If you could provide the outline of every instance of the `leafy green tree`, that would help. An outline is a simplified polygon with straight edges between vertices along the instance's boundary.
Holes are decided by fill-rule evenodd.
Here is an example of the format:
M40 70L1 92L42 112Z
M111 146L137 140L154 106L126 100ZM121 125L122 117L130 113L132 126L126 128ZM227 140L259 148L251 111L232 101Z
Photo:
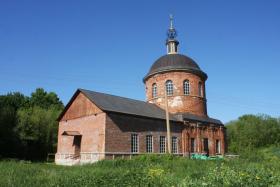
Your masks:
M10 94L0 96L0 145L1 149L0 150L0 157L8 157L6 156L13 157L18 157L17 150L20 149L20 145L19 140L17 134L13 131L16 126L17 122L16 115L17 111L19 108L24 106L28 101L27 97L26 97L22 94L18 92L14 92L16 93L8 93Z
M63 104L54 92L46 92L43 88L38 88L31 95L31 97L27 97L19 93L18 92L0 96L0 157L12 157L30 159L45 159L47 152L54 152L56 147L58 123L56 120L63 108Z
M43 88L37 88L36 91L31 94L30 101L30 105L33 106L39 106L43 108L47 108L55 106L56 107L60 109L64 108L63 107L63 104L59 99L57 95L53 92L51 92L47 93Z
M256 149L262 147L273 145L278 145L280 142L280 123L279 119L273 118L267 115L242 115L238 120L229 122L227 125L227 129L229 150L231 152L239 153L246 150L251 149Z
M16 132L17 132L21 141L25 146L24 153L24 157L27 159L44 159L48 152L54 152L55 150L58 126L58 122L56 120L58 116L61 111L54 106L47 109L45 109L39 106L33 106L35 107L24 108L20 109L17 114L18 119L18 123L16 128Z

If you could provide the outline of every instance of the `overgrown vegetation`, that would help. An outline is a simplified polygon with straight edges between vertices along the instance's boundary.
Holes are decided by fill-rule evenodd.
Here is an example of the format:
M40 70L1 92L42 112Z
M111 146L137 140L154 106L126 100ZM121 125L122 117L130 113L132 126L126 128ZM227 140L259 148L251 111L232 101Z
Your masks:
M0 96L0 157L5 157L32 160L45 160L48 152L55 152L56 148L58 124L56 120L63 107L63 105L56 94L52 92L48 93L39 87L35 92L32 93L30 98L18 92Z
M238 120L232 121L226 124L227 129L227 133L228 151L232 153L240 154L240 155L245 157L250 156L255 156L254 152L257 152L261 148L273 146L280 146L280 119L273 118L269 116L265 115L242 115Z
M131 160L116 160L112 161L106 160L91 165L67 167L65 166L56 166L52 164L44 164L23 162L5 161L0 162L0 186L92 186L211 186L215 187L220 186L267 186L280 185L280 154L273 155L273 159L264 160L260 162L254 162L242 159L209 161L199 160L192 160L180 157L164 156L142 156L136 157ZM270 148L268 151L271 152Z

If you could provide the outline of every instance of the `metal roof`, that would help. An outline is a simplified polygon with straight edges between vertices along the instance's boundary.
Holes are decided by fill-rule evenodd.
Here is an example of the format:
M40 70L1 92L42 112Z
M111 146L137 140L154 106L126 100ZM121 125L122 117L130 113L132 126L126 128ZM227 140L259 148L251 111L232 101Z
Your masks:
M98 107L102 110L105 111L115 112L134 115L152 118L162 119L166 119L165 116L165 110L164 110L157 106L153 104L142 101L127 98L98 92L82 89L77 89L81 92L93 102ZM174 117L175 116L170 115L170 120L177 121L181 121Z
M148 73L144 78L143 81L145 82L146 79L155 74L164 72L173 71L184 71L196 74L206 80L207 78L207 74L203 72L195 61L189 57L186 56L181 54L168 54L166 55L165 55L156 60L154 64L151 67Z
M72 97L59 117L58 120L61 120L63 116L72 103L80 92L84 94L88 99L103 111L120 113L151 118L157 119L161 119L165 120L165 111L159 107L157 105L142 101L132 99L103 93L82 89L78 89ZM178 122L189 121L212 123L214 124L223 125L221 121L219 120L207 117L199 116L187 113L178 113L176 114L169 114L170 120ZM66 135L71 134L67 132L65 131ZM75 134L78 135L79 132Z

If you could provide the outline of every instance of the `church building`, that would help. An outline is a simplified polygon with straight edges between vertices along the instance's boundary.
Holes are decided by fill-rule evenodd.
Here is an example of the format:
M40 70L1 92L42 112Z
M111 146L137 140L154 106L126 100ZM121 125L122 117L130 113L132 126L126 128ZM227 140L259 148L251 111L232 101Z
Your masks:
M69 165L88 163L92 163L104 159L114 159L118 157L127 158L141 154L164 154L168 152L178 155L188 157L194 153L210 155L221 155L225 154L226 146L226 129L220 120L209 117L207 113L207 101L206 96L205 83L208 77L206 73L202 71L196 62L189 57L178 53L178 49L179 41L176 39L177 33L173 25L173 19L171 18L166 40L167 54L157 59L143 79L146 89L146 102L83 89L77 89L58 119L59 123L57 151L55 158L56 164Z

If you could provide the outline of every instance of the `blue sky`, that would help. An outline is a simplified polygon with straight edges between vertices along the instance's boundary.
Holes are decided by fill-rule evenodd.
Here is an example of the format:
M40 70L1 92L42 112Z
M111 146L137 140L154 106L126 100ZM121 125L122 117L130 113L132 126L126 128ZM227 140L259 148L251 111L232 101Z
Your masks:
M279 117L280 102L279 98L280 88L280 1L274 0L239 0L227 1L223 0L163 1L100 1L79 1L61 0L55 1L1 0L0 5L0 94L17 91L28 95L38 87L42 87L48 91L55 91L62 100L66 104L77 88L83 88L141 100L145 100L145 91L142 80L155 60L166 53L165 42L167 28L169 23L168 17L171 12L175 18L174 24L178 32L179 52L193 58L208 75L208 79L206 83L209 116L220 119L225 122L235 119L244 114L255 114L264 113L275 117Z

